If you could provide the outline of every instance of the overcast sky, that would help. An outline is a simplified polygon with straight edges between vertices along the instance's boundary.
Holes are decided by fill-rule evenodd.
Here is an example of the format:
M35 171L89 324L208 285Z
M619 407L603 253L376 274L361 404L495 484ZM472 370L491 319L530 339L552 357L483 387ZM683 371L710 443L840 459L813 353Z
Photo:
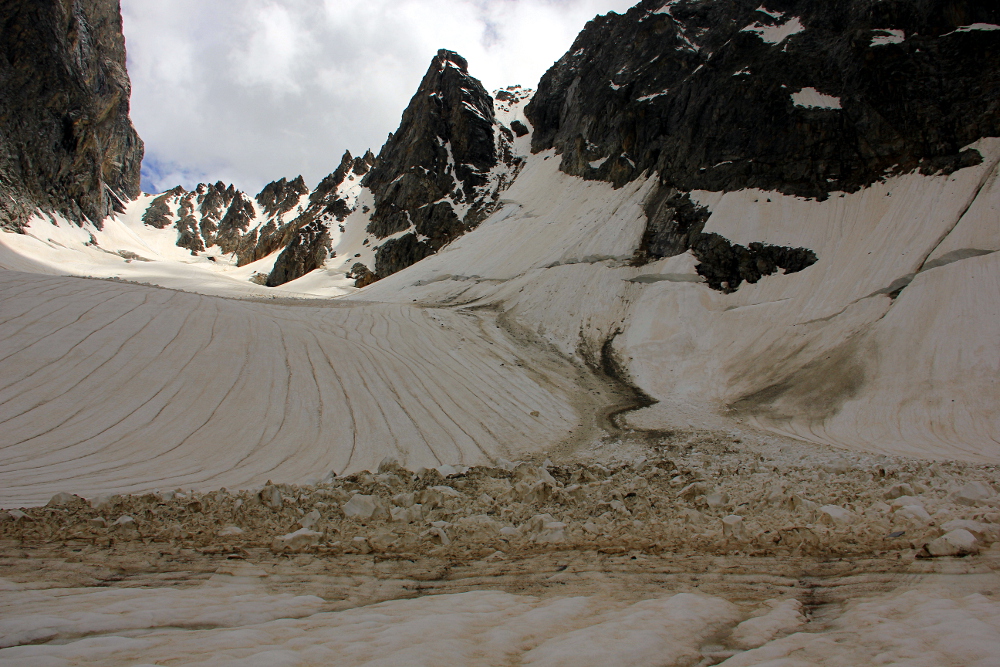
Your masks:
M302 174L310 188L336 167L345 148L357 156L370 147L376 154L389 133L395 130L404 109L438 48L449 48L468 58L471 73L490 91L512 84L534 87L545 70L567 50L588 19L611 10L622 13L639 0L214 0L121 0L132 89L131 117L147 148L142 177L145 191L161 191L179 184L189 187L203 180L231 182L254 195L268 181Z

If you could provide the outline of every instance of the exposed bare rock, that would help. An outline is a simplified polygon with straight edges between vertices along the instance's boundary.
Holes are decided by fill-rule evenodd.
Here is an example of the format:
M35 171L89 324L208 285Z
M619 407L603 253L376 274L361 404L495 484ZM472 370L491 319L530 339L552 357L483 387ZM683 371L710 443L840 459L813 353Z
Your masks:
M877 3L788 1L770 8L755 0L644 0L622 15L611 13L591 20L567 52L543 77L526 113L533 126L532 151L556 148L565 173L622 184L655 170L665 184L683 191L758 188L809 197L825 197L833 191L854 191L883 177L887 172L953 170L981 162L979 154L963 148L981 137L1000 134L1000 108L995 104L1000 56L997 32L960 29L967 25L1000 24L999 9L987 3ZM902 38L884 43L887 27Z
M126 70L125 46L119 3L106 0L78 0L72 3L53 0L13 0L0 5L0 23L3 27L3 38L0 42L0 216L0 227L19 231L36 209L58 213L81 225L87 219L99 227L106 216L121 208L120 203L138 196L143 145L129 119L130 82Z

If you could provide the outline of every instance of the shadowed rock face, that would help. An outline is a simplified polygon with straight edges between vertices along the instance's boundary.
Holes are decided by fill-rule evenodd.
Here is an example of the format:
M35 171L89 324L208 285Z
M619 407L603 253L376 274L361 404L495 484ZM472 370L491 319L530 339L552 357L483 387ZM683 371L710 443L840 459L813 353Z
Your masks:
M1000 7L993 3L952 0L769 0L645 0L622 16L613 13L590 21L568 52L543 77L526 113L533 125L532 148L535 152L554 147L562 156L561 169L570 174L622 184L650 170L658 171L664 184L682 190L734 190L753 187L821 199L834 190L854 191L890 173L950 171L979 162L979 154L961 149L978 138L1000 134L1000 32L959 28L977 23L1000 24Z
M467 61L455 52L440 50L434 58L417 91L403 115L399 129L389 137L363 184L370 188L376 204L366 231L381 239L409 230L408 234L381 245L376 253L375 272L381 279L435 252L453 239L478 225L495 207L495 196L501 185L491 172L502 161L508 167L515 163L509 151L498 150L497 141L509 141L498 134L492 98L477 79L469 75Z
M469 75L465 59L453 52L441 50L433 60L417 91L403 115L399 129L388 140L381 150L374 166L363 182L373 193L376 205L368 230L381 239L409 228L417 208L451 195L472 195L476 187L486 183L483 173L496 164L493 128L494 122L493 101L479 81Z
M298 278L321 266L327 257L331 242L328 227L319 220L312 220L296 231L291 240L279 256L265 284L270 287L274 287Z
M61 214L81 224L87 218L99 227L106 216L120 208L119 201L138 196L143 145L129 119L130 84L125 67L125 42L122 34L119 2L111 0L7 0L0 5L0 147L0 226L19 231L36 208Z

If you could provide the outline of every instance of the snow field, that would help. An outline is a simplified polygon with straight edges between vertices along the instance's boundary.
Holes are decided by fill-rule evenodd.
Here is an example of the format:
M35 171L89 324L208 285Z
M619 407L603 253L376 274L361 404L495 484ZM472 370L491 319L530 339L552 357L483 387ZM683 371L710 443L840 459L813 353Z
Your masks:
M546 350L518 343L490 320L469 312L427 309L411 305L314 302L291 306L223 299L128 284L3 271L0 280L0 506L42 503L59 490L82 494L135 493L158 488L245 488L262 485L267 479L295 482L374 467L389 454L414 467L447 463L481 463L526 449L548 448L562 442L580 426L592 422L589 393L578 396L583 371Z

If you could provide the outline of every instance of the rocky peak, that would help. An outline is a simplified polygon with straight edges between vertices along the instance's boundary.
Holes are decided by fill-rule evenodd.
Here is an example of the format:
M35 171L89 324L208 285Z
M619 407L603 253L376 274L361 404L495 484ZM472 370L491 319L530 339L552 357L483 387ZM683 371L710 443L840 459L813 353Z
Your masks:
M355 180L357 176L362 176L368 172L375 159L370 150L362 157L354 157L346 150L336 171L323 178L309 197L310 207L323 204L327 211L333 213L340 222L350 213L354 202L348 202L341 190L346 181Z
M399 129L390 136L363 182L372 192L376 206L367 230L380 239L415 226L425 236L433 236L442 241L457 231L462 222L450 203L417 212L418 208L451 197L460 202L473 195L476 187L486 184L482 172L489 170L496 162L493 127L494 116L492 99L478 80L469 75L465 59L452 51L440 50L433 59L417 91L403 115Z
M0 226L19 231L37 209L57 213L80 224L88 219L99 227L106 216L121 208L121 202L139 196L139 173L144 148L129 119L130 84L126 71L125 45L118 2L103 0L78 0L69 3L50 0L8 0L0 5L0 22L4 34L0 42L0 171Z
M362 176L368 173L375 161L375 156L370 149L366 151L364 156L354 159L352 170L354 174Z
M354 211L361 186L361 177L368 172L376 158L369 150L362 157L353 157L349 151L345 151L338 168L322 180L310 197L308 206L298 217L289 224L285 236L284 249L278 257L266 281L267 286L277 286L298 278L323 265L328 257L332 244L331 225L339 225Z
M374 274L380 278L399 270L438 250L453 239L478 225L494 209L497 193L509 183L509 173L520 163L507 146L515 135L497 122L493 99L478 80L469 74L467 61L452 51L440 50L433 59L417 91L404 112L398 130L390 136L362 183L372 192L375 206L366 229L376 240L389 239L380 244L375 259ZM514 102L516 95L512 88L505 96Z
M731 190L754 187L810 197L823 197L835 190L854 191L890 173L916 169L949 170L975 163L978 157L961 149L978 138L999 133L1000 32L975 29L976 24L1000 24L1000 9L993 4L940 0L832 0L822 3L799 0L644 0L624 15L610 14L591 21L564 56L545 74L526 112L534 127L532 150L557 149L564 172L620 184L656 170L665 184L681 189Z

